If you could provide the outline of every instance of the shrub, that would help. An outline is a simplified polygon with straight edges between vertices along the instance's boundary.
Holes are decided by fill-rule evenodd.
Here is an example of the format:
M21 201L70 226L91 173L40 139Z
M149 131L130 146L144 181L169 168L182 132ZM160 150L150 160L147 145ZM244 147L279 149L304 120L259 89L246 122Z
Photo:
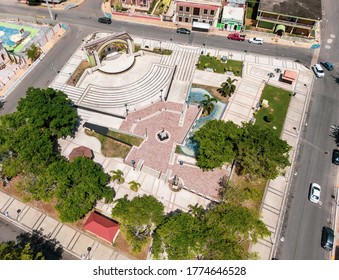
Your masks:
M274 119L274 115L273 114L269 114L265 116L264 115L264 120L269 123L273 121Z

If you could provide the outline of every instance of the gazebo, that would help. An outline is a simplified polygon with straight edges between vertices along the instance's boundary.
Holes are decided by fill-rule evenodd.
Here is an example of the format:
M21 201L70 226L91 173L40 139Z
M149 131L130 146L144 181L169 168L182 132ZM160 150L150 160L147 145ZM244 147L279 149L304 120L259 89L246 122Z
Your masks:
M93 159L93 153L91 149L84 146L80 146L78 147L73 149L69 155L69 157L68 155L70 161L77 157L86 157L92 159Z
M96 212L92 212L88 219L87 220L84 225L84 229L92 233L105 240L113 243L118 234L119 230L119 224L104 216Z

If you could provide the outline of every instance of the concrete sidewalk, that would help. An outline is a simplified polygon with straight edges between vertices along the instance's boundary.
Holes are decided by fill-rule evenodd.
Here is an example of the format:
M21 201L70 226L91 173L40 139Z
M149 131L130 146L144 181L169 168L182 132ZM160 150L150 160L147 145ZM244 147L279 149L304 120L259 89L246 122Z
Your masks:
M101 260L128 260L128 258L106 243L84 232L67 225L63 224L57 220L24 203L18 199L14 198L2 191L0 191L0 211L1 215L10 222L15 224L24 230L30 232L33 230L43 230L43 234L59 241L65 251L67 251L80 259ZM89 254L87 250L88 247L92 247Z

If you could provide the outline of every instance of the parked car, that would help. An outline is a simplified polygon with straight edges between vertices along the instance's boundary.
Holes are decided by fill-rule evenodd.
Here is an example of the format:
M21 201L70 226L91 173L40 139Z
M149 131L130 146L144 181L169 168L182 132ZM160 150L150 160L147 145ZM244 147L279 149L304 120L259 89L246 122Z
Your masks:
M188 34L188 35L192 32L188 29L184 28L177 28L176 32L180 34Z
M106 17L102 17L98 19L98 22L107 24L111 24L112 22L111 18Z
M309 200L314 203L319 203L320 199L321 188L319 184L315 183L313 183L310 185L309 194Z
M321 62L319 63L324 66L324 69L325 67L328 71L332 71L334 68L333 64L329 62Z
M331 228L323 226L322 230L321 245L325 250L330 251L333 249L334 237L334 232Z
M249 43L253 44L262 45L263 43L263 39L261 38L251 38L247 41L249 41Z
M320 64L315 64L312 68L315 74L318 78L321 78L325 76L324 70L323 69Z
M245 36L247 35L241 35L238 33L231 33L233 34L229 34L227 37L227 39L239 41L243 41L245 40Z
M332 155L332 163L336 165L339 165L339 150L334 149Z

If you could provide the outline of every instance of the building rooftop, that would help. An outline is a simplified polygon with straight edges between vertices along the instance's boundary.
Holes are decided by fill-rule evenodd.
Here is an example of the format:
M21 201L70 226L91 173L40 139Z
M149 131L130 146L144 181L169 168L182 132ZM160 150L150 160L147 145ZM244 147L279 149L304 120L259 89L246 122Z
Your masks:
M321 20L322 16L321 0L260 0L259 9L260 11L264 11L287 15L318 20Z
M224 6L223 11L222 18L227 19L232 19L236 20L243 21L244 13L244 8L238 7Z

